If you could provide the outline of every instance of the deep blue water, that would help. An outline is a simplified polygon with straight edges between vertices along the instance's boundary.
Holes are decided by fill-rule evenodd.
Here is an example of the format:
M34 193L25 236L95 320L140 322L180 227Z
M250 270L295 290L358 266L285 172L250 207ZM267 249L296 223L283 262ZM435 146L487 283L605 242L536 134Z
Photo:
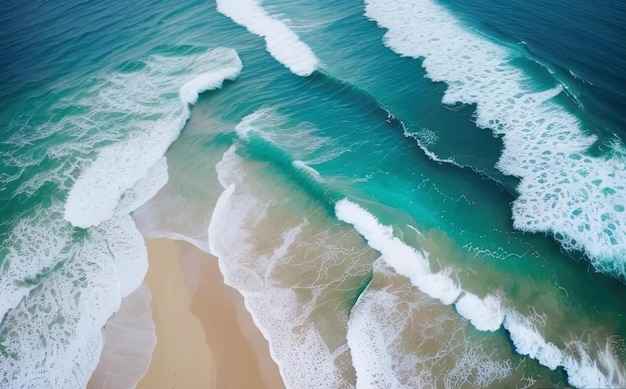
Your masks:
M470 1L459 2L451 1L443 1L452 11L474 23L488 33L521 45L532 54L553 66L560 76L575 85L580 92L580 99L592 118L596 120L599 132L618 134L623 140L626 121L622 112L626 112L625 100L626 78L626 44L624 38L626 34L626 8L620 1L606 0L590 4L582 2L560 2L512 1L508 2Z

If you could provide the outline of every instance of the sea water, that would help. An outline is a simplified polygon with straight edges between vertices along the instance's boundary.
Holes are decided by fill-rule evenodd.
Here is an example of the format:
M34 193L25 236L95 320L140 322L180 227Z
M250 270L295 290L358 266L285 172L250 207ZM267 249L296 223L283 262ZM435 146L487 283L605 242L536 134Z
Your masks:
M496 4L490 1L372 0L364 1L222 1L11 4L2 18L1 158L0 361L3 387L84 387L99 358L106 321L119 307L120 300L138 287L148 266L143 238L163 236L186 240L217 257L226 283L240 291L289 388L537 387L617 387L626 385L625 355L626 189L623 109L626 7L614 1L589 7L531 2Z

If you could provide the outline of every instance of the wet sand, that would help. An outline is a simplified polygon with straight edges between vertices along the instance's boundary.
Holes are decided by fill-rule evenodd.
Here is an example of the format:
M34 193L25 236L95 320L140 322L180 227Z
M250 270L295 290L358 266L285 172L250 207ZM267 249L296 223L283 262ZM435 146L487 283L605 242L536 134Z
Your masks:
M152 313L156 329L157 342L149 369L138 385L138 389L169 388L204 388L237 389L242 388L277 389L284 388L277 366L270 357L268 344L254 324L250 315L244 308L242 295L224 284L216 259L187 243L165 239L154 239L147 242L150 260L146 282L152 293Z
M151 295L149 288L143 283L138 289L122 300L121 307L108 321L104 330L105 341L98 365L92 375L87 387L89 389L104 389L133 388L148 369L150 363L151 355L156 343L155 331L150 307Z

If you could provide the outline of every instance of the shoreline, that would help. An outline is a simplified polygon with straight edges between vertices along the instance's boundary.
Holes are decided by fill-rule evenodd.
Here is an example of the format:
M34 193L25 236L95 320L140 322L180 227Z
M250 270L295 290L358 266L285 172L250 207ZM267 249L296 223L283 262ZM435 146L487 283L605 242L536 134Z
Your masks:
M217 370L217 388L237 388L284 389L285 387L277 365L271 357L268 342L254 322L252 316L245 306L243 296L235 289L225 284L218 262L218 258L203 251L186 241L178 241L180 249L180 266L184 273L187 286L193 295L190 311L200 319L204 329L206 342L215 353ZM242 366L246 368L242 375Z
M149 266L142 287L152 294L150 305L156 338L156 342L147 370L136 385L136 389L171 388L206 388L237 389L242 388L281 389L285 387L276 364L271 357L268 343L254 323L251 315L244 306L243 298L238 291L224 284L217 258L184 241L173 240L168 238L147 239ZM100 362L88 385L89 389L118 388L98 378L104 375L134 375L136 381L141 375L129 365L117 364L126 371L108 371L111 367L110 360L114 358L129 360L129 355L120 356L113 352L105 353L107 345L120 340L116 337L107 337Z

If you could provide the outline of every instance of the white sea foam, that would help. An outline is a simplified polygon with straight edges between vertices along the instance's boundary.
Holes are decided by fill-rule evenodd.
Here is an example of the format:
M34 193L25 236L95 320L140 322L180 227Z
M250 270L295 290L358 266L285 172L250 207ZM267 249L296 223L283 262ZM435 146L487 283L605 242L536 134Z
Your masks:
M347 338L357 376L357 388L432 388L436 387L455 388L465 387L486 388L508 377L512 372L511 362L494 357L484 352L481 346L475 343L464 334L462 319L454 316L453 312L434 299L413 290L407 290L408 286L392 279L400 277L380 261L374 264L374 280L364 291L351 311ZM382 273L387 281L375 287L376 280Z
M84 109L80 115L65 117L53 127L43 127L44 138L54 134L61 136L70 131L77 147L58 149L51 158L62 157L71 161L40 176L21 189L23 194L31 194L46 182L55 182L61 190L81 171L66 201L64 218L61 204L38 208L17 223L7 240L8 255L2 266L0 314L4 317L0 327L0 386L20 388L55 387L74 388L85 387L102 348L102 328L111 314L119 308L121 298L128 295L140 285L147 268L147 254L143 239L129 214L156 193L167 181L167 164L163 155L184 124L189 112L187 104L195 101L199 92L219 86L219 79L234 78L242 68L235 50L215 49L207 53L182 57L150 57L143 69L133 73L114 74L85 95L89 96L78 102ZM89 164L84 157L75 155L103 142L118 140L128 133L128 138L100 149L96 160ZM92 228L77 232L72 225ZM175 93L182 84L180 100Z
M469 320L476 329L483 331L497 331L501 326L504 319L504 310L500 299L494 295L489 295L482 299L471 293L465 292L461 298L455 304L455 308L459 314Z
M345 199L336 203L335 212L339 219L353 225L358 232L367 240L369 245L381 253L381 258L399 274L411 279L411 283L429 296L449 305L454 303L458 313L470 321L480 331L494 331L499 329L501 325L508 331L518 353L535 359L541 364L553 370L560 366L566 370L570 379L570 384L581 387L588 387L588 383L594 383L590 386L608 387L624 385L625 370L608 349L602 360L607 360L607 366L599 367L596 359L592 359L582 346L573 350L560 350L553 342L546 341L532 320L504 306L502 300L496 295L488 295L482 299L471 293L464 291L451 279L450 275L443 272L433 274L429 269L426 253L419 253L395 237L391 227L380 224L374 216L356 204ZM370 378L381 375L377 372L384 363L383 359L374 366L367 366Z
M236 23L245 27L252 33L265 39L267 51L279 62L289 69L293 73L299 76L308 76L318 67L319 61L308 45L302 42L297 35L284 22L269 15L256 0L217 0L217 8L219 12L230 18Z
M101 330L110 315L118 309L121 299L139 286L147 269L147 254L143 239L129 214L119 215L91 229L84 237L70 239L63 231L72 231L71 227L61 216L60 204L45 212L36 212L36 220L21 219L29 227L12 231L23 239L34 237L27 245L15 244L10 248L16 253L8 267L9 284L22 287L7 295L12 296L18 292L23 296L18 302L11 301L0 327L2 345L0 358L1 386L21 388L50 387L84 388L98 360L102 345ZM21 260L19 255L28 254L27 260ZM38 238L32 233L47 234ZM19 250L27 247L26 253ZM48 262L34 260L39 258Z
M419 252L409 246L393 235L393 229L389 226L381 225L373 215L356 204L344 199L336 203L335 212L338 219L350 224L366 239L371 247L380 252L387 263L399 274L409 278L414 285L427 294L447 305L454 303L461 293L461 289L446 270L436 273L431 271L426 252Z
M351 312L347 339L351 352L353 365L357 374L357 388L400 388L401 384L394 373L394 359L389 349L396 340L389 332L396 331L402 327L403 318L399 315L384 315L391 307L395 307L399 304L394 295L385 291L371 292L366 290L360 297L357 303ZM412 377L418 383L415 387L423 387L425 383L419 382L421 377Z
M232 63L229 63L225 66L209 72L204 73L185 83L180 89L179 93L181 101L185 104L192 105L196 103L200 93L210 90L221 88L224 81L227 80L234 80L238 76L242 69L242 64L235 52L233 57L232 54L234 53L230 50L229 54L232 58Z
M562 365L563 359L563 353L553 343L545 341L544 337L540 334L531 320L511 311L507 313L503 323L504 327L509 333L517 352L523 355L527 355L553 370Z
M585 251L599 270L625 275L626 239L626 158L614 149L613 156L592 157L585 151L597 140L583 132L583 124L552 98L563 89L560 85L552 89L538 92L533 86L531 76L509 62L516 54L512 51L489 41L466 28L447 11L430 0L397 1L393 0L366 0L366 15L388 30L384 38L385 44L400 55L424 59L423 65L432 80L446 82L448 86L442 101L446 104L476 104L476 124L503 136L504 150L497 167L506 174L520 177L519 196L513 205L514 226L521 230L551 232L566 249L579 249Z
M568 380L571 385L582 388L595 388L604 387L621 388L626 386L626 376L621 363L610 348L610 343L607 343L604 349L600 349L598 356L595 360L591 359L587 351L587 345L579 341L574 341L567 345L571 353L564 357L563 365L568 372Z
M206 53L184 57L170 57L152 56L146 63L146 68L136 73L123 73L112 75L97 95L82 103L94 110L90 115L127 114L126 122L122 124L130 134L127 139L107 146L99 150L97 158L84 169L68 194L65 211L65 218L76 226L85 228L96 225L112 217L122 194L148 173L149 169L162 157L169 146L178 136L189 115L188 104L195 102L199 92L219 87L225 79L233 79L241 72L242 65L237 53L230 49L215 49ZM168 96L180 90L180 100Z
M96 366L102 346L102 328L111 314L119 308L121 296L116 267L100 235L96 234L63 253L65 262L32 292L29 297L7 313L0 327L0 338L2 342L2 356L0 360L0 386L15 388L76 388L85 387L92 371Z
M31 216L22 218L13 229L4 243L8 251L4 259L0 272L0 322L8 310L17 306L39 282L38 280L53 270L58 263L71 239L71 228L62 218L61 204L53 203L51 207L46 208L41 205L36 206Z
M134 222L129 215L116 217L103 223L97 228L98 232L107 237L107 248L114 259L118 278L120 283L121 297L125 297L138 288L145 276L148 266L148 258L144 240L140 233L135 226Z
M168 180L168 172L167 159L163 157L148 170L148 174L139 181L131 188L124 193L119 202L115 210L115 214L120 215L125 215L129 214L137 209L156 194L161 188L167 184Z
M587 345L582 342L573 340L564 349L560 349L551 342L547 341L539 332L536 325L530 317L525 317L514 311L507 309L503 325L508 332L517 352L535 359L543 365L553 369L562 366L568 375L568 382L575 387L604 387L609 388L626 386L626 376L623 366L615 356L607 343L605 349L600 352L595 359L590 356Z
M273 279L273 273L294 259L293 249L303 250L303 245L310 245L323 254L333 258L332 246L327 247L321 239L326 235L320 234L308 241L303 240L302 235L311 224L304 218L280 221L286 227L279 236L271 235L268 241L260 240L258 234L268 234L265 227L273 211L274 197L266 198L256 192L263 193L262 184L247 173L251 167L236 155L236 146L232 146L224 155L223 159L216 166L220 182L225 189L217 202L212 215L208 233L211 253L219 258L220 269L224 275L225 283L237 289L244 297L245 304L255 323L269 343L272 357L278 365L287 388L345 387L349 385L341 374L338 360L344 356L348 348L341 347L331 351L318 331L311 316L321 289L327 286L322 280L326 278L323 269L319 271L317 285L307 286L301 284L308 281L297 281L297 286L292 287L286 286L287 279L283 277ZM306 288L314 295L308 303L297 296L296 289ZM316 263L322 259L313 257L313 251L306 264ZM339 256L356 262L356 256ZM330 282L337 282L333 277Z

